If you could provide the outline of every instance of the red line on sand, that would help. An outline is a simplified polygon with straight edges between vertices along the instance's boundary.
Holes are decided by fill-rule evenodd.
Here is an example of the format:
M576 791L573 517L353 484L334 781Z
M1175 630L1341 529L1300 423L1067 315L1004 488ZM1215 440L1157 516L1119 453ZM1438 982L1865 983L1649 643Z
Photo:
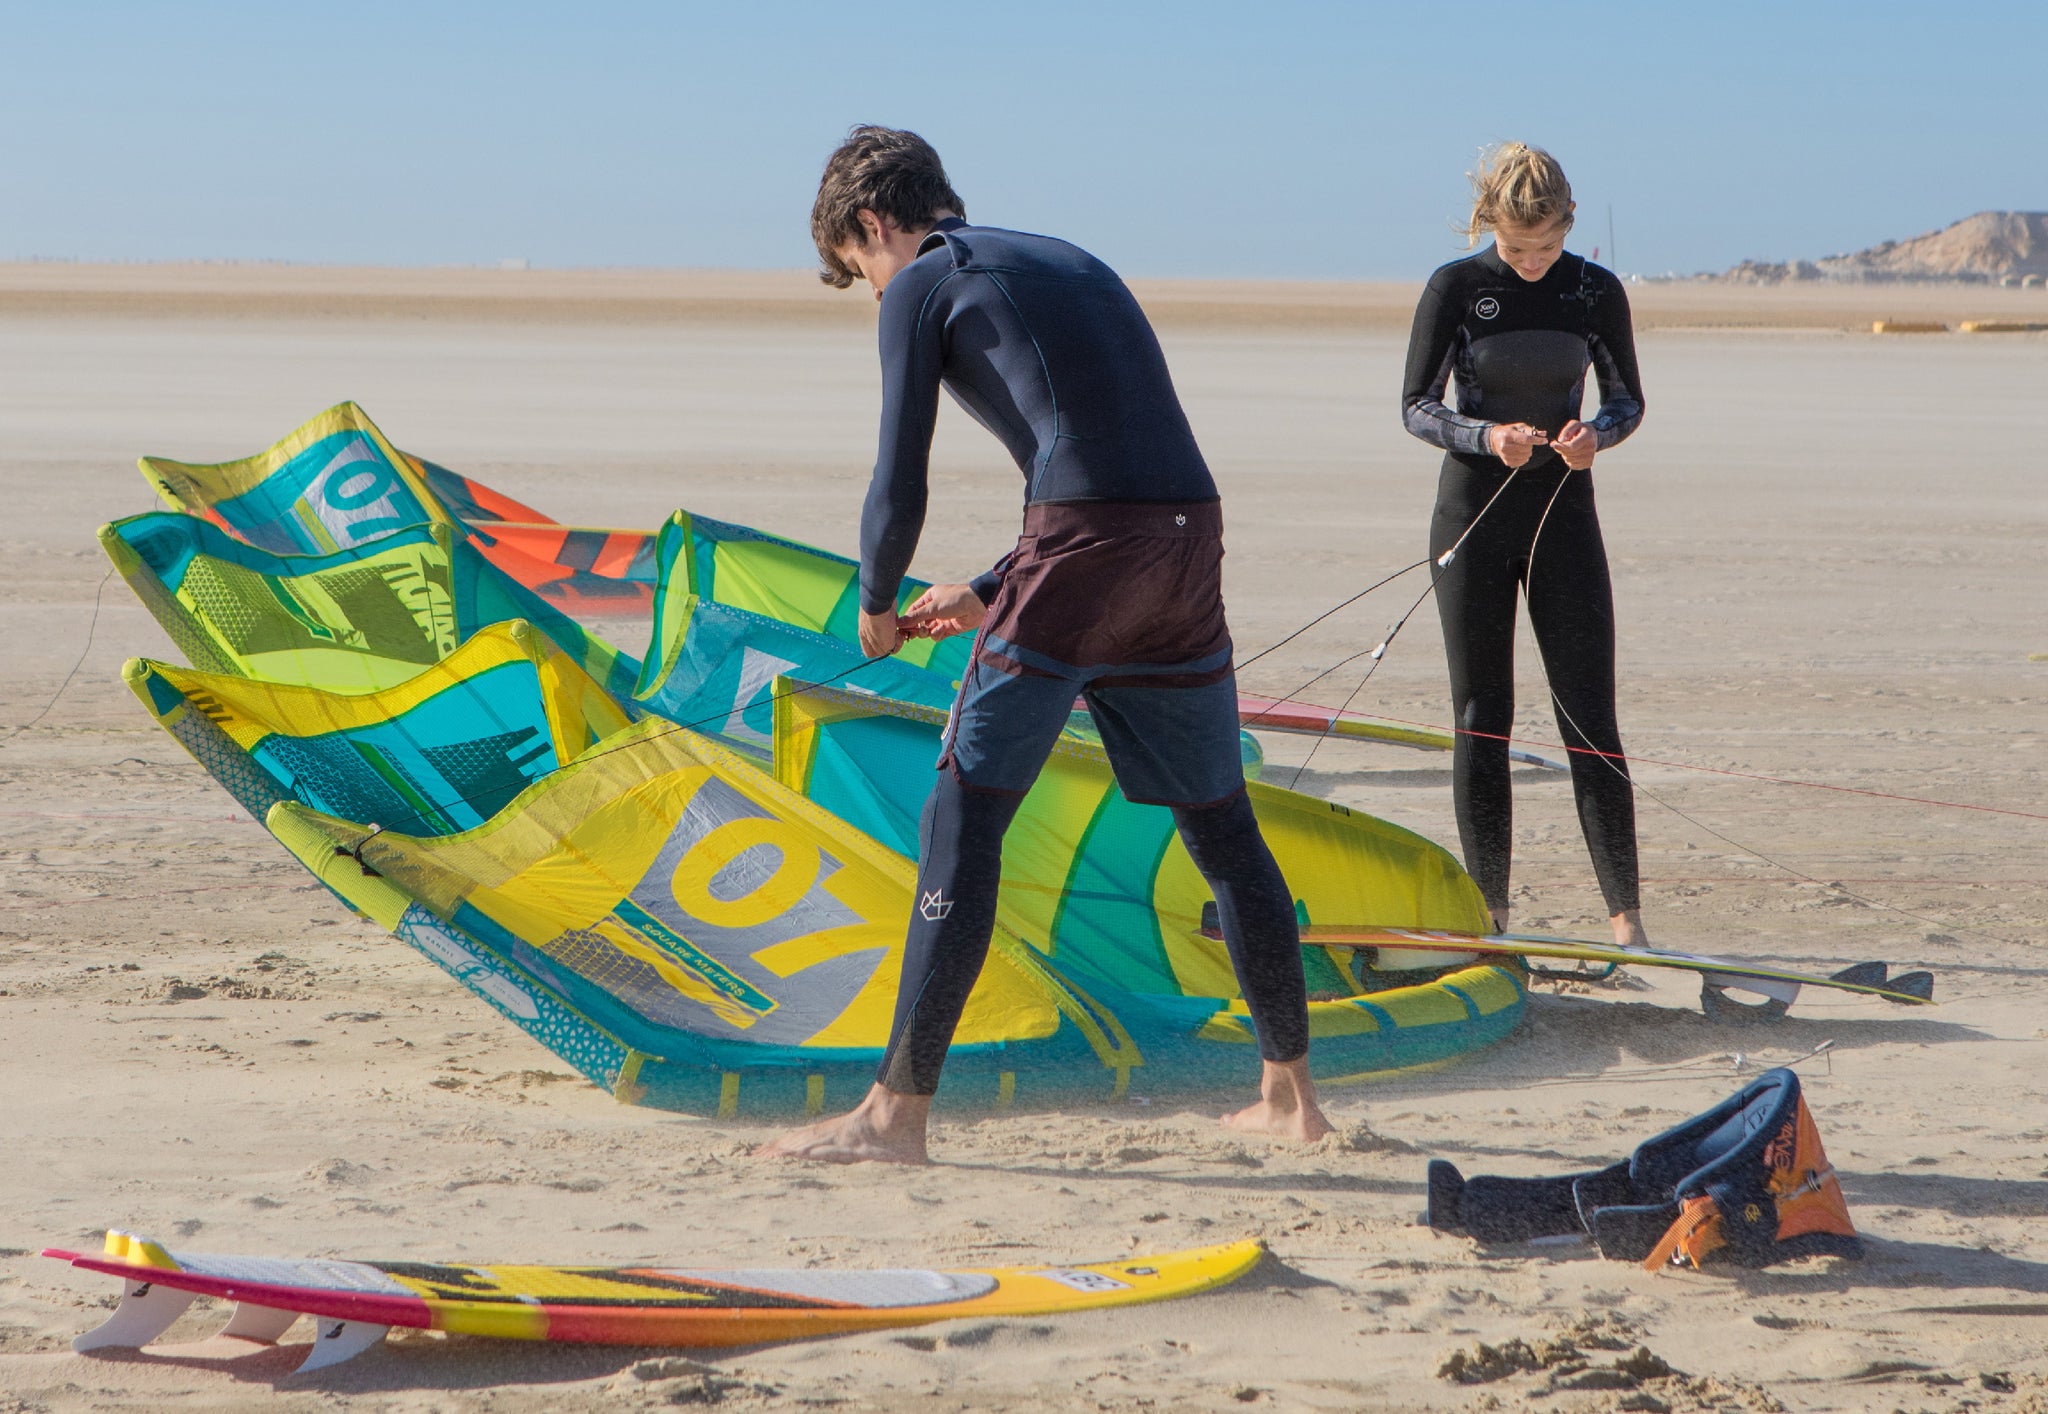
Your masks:
M2016 880L1867 877L1842 876L1825 882L1847 884L1886 884L1940 886L1984 886L2037 887L2044 881L2037 879ZM1794 877L1729 876L1686 876L1642 877L1639 882L1665 884L1755 884L1794 885L1807 884L1807 880Z
M1624 753L1615 754L1532 738L1524 738L1382 716L1378 720L1451 734L1479 737L1511 743L1616 759L1774 784L1825 790L1887 800L2048 821L2048 814L1963 802L1950 801L1756 773L1709 767Z
M26 817L73 819L141 819L163 822L173 817L165 813L85 811L74 812L31 810L0 809L0 818ZM252 816L236 814L220 816L186 814L181 812L174 817L183 820L202 820L241 823L257 823Z

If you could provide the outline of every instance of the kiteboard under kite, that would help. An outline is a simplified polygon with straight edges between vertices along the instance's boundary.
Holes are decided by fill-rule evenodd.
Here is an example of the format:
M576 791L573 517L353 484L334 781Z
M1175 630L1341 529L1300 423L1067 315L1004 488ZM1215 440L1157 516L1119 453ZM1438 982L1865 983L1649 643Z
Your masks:
M1290 700L1276 700L1239 693L1238 704L1240 727L1250 730L1374 742L1431 751L1452 751L1456 740L1451 732L1382 721L1361 713ZM1535 753L1512 748L1507 752L1511 761L1552 770L1568 770L1565 764Z
M1634 948L1551 935L1514 933L1479 935L1447 931L1311 925L1301 931L1303 945L1409 954L1405 962L1374 959L1383 971L1467 964L1481 958L1513 957L1522 960L1530 975L1547 980L1598 980L1624 965L1690 970L1702 978L1702 1008L1711 1019L1774 1020L1784 1015L1803 987L1817 987L1870 996L1901 1005L1933 1005L1933 973L1924 970L1895 974L1881 961L1859 963L1824 976L1745 961L1653 948ZM1564 960L1600 967L1600 972L1550 972L1526 965L1531 957ZM1215 931L1214 904L1204 911L1204 933ZM1726 995L1732 990L1761 998L1757 1003L1737 1002Z
M124 1279L123 1298L108 1321L73 1340L74 1349L140 1348L160 1336L201 1296L237 1303L222 1335L268 1344L277 1342L302 1315L314 1318L314 1339L300 1371L335 1365L379 1343L393 1326L508 1339L650 1346L728 1347L960 1319L1052 1315L1195 1295L1233 1282L1258 1263L1264 1247L1255 1240L1103 1263L941 1271L906 1269L716 1269L648 1263L629 1267L474 1266L174 1253L145 1238L110 1230L100 1255L45 1248L44 1255Z

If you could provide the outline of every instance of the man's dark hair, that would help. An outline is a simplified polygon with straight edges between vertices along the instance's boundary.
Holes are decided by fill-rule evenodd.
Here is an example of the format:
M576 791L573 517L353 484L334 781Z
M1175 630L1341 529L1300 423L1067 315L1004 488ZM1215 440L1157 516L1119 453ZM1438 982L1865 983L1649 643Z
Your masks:
M965 216L964 204L952 188L936 150L915 132L858 124L827 160L812 212L811 231L822 265L820 280L836 288L847 288L857 276L838 258L837 249L848 244L864 246L867 240L857 214L867 208L892 224L910 231L928 227L940 211Z

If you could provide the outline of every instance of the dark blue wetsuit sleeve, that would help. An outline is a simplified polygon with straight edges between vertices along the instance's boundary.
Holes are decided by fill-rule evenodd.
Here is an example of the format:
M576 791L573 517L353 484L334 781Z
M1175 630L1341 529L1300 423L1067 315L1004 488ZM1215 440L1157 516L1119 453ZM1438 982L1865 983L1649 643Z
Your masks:
M1413 435L1446 451L1475 456L1493 455L1486 435L1493 423L1459 413L1443 402L1458 352L1463 300L1442 270L1428 284L1416 310L1408 349L1402 399L1403 426Z
M882 374L882 408L878 454L863 510L861 530L861 605L869 614L891 611L917 547L927 507L929 458L944 362L944 333L939 324L938 295L951 271L912 265L890 282L881 301L878 335Z
M1597 433L1599 449L1604 450L1626 439L1641 422L1645 409L1640 380L1630 311L1626 291L1618 279L1606 277L1588 332L1589 352L1601 392L1600 410L1587 422Z
M1012 561L1014 552L1006 554L990 569L975 577L969 582L970 587L984 605L992 604Z

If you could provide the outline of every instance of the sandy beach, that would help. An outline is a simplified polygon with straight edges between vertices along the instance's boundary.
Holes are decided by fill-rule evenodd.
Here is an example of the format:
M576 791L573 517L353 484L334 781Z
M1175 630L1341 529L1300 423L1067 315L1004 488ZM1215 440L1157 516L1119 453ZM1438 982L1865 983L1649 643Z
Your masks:
M748 1157L774 1130L617 1105L407 947L346 913L137 706L118 677L125 657L178 655L96 549L97 525L154 507L137 455L206 462L254 453L327 405L354 398L398 444L580 524L653 527L678 505L852 553L878 408L871 301L796 273L374 271L33 264L0 274L0 1189L0 1410L623 1411L695 1402L774 1410L1149 1409L2048 1410L2048 790L2048 505L2038 431L2048 334L1871 336L1873 318L2048 320L2048 291L1963 286L1633 287L1649 410L1642 432L1595 467L1621 619L1621 721L1638 777L1646 920L1657 942L1827 972L1865 958L1937 973L1933 1010L1809 992L1774 1026L1710 1024L1688 973L1536 988L1514 1038L1442 1069L1332 1090L1340 1136L1305 1152L1228 1135L1213 1118L1249 1090L1191 1108L1149 1102L939 1123L929 1170L792 1166ZM191 1342L143 1356L73 1355L68 1341L103 1317L115 1285L34 1255L44 1246L93 1247L109 1225L201 1251L570 1264L965 1266L1110 1258L1259 1236L1272 1255L1221 1294L1096 1316L941 1326L661 1362L662 1352L410 1336L325 1375L292 1376L298 1352ZM1400 429L1396 397L1414 286L1140 283L1227 509L1227 595L1241 659L1422 552L1439 458ZM1487 1173L1544 1174L1607 1163L1771 1065L1797 1064L1869 1255L1655 1276L1574 1245L1484 1251L1417 1225L1428 1157ZM934 453L934 507L915 572L964 578L1015 537L1018 479L994 441L947 405ZM1270 776L1455 844L1446 758L1387 747L1325 744L1269 737ZM1563 779L1517 771L1517 925L1581 933L1605 922ZM1244 689L1277 697L1377 641L1414 593L1384 590L1249 668ZM1575 1388L1568 1364L1462 1385L1438 1375L1451 1351L1570 1336L1596 1371L1644 1345L1678 1374ZM1352 706L1388 718L1442 725L1448 712L1435 610L1425 604ZM1518 734L1557 741L1525 628ZM201 1342L224 1318L196 1308L165 1341ZM1304 694L1334 706L1359 683L1353 666Z

